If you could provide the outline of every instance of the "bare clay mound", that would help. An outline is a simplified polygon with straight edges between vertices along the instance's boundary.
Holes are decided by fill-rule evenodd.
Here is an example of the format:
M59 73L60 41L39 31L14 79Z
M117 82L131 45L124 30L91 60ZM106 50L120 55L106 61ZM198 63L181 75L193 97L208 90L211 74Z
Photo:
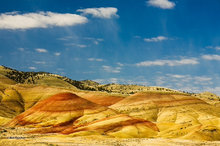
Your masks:
M122 100L109 107L121 113L127 114L134 117L141 118L146 120L151 121L156 123L160 131L157 137L166 138L174 138L196 140L206 140L215 141L220 140L220 110L219 108L208 103L202 100L189 95L178 94L168 93L137 93Z
M70 93L59 93L47 99L41 101L23 113L15 117L11 122L6 125L10 127L21 126L38 128L28 132L31 133L55 133L70 134L73 136L96 135L105 135L115 137L124 137L122 138L131 137L153 137L157 135L158 129L156 125L149 121L137 118L134 118L124 114L121 114L113 110L103 106L93 103L74 94Z

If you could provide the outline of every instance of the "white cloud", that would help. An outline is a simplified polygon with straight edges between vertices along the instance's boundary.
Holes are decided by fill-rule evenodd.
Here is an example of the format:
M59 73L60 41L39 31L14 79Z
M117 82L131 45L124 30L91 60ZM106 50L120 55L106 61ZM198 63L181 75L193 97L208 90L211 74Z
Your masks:
M86 48L88 46L83 44L70 43L66 43L65 45L70 46L75 46L81 48Z
M121 67L113 67L105 65L102 66L102 67L104 71L111 73L120 73Z
M79 58L73 58L74 61L79 61L81 59Z
M220 46L216 46L215 48L216 50L220 50Z
M151 6L157 7L163 9L171 9L175 7L175 3L168 0L148 0L147 3L150 7Z
M117 65L122 67L123 66L125 65L123 64L119 62L118 61Z
M206 76L194 76L187 74L188 75L170 74L165 74L167 75L159 76L158 76L154 79L157 86L161 86L170 88L183 91L192 92L204 92L205 90L205 88L210 87L212 84L213 86L213 81L214 81L212 77Z
M41 48L34 49L38 52L41 53L45 53L49 52L45 49Z
M17 49L22 52L26 49L23 48L19 48Z
M46 62L44 61L34 61L35 64L46 64Z
M167 37L161 36L157 36L159 37L146 38L144 38L144 41L149 42L158 42L163 41L169 39Z
M74 38L72 37L74 36L64 36L66 37L57 38L57 40L68 41Z
M94 42L93 43L97 45L101 42L105 40L101 38L85 37L84 39L86 40L90 40Z
M59 52L55 52L54 55L56 56L60 56L62 54Z
M220 61L220 55L203 55L202 58L206 60L215 60Z
M209 87L205 88L205 92L206 91L213 93L214 93L220 96L220 87L216 87L212 88Z
M12 30L19 29L23 29L42 28L46 28L54 26L72 26L74 25L86 23L88 21L86 17L74 14L66 13L65 14L59 13L47 12L31 13L19 14L16 12L14 13L6 13L0 14L0 29L14 29Z
M98 58L97 58L88 58L88 61L94 61L101 62L105 60Z
M198 76L184 75L172 74L168 74L165 76L175 79L175 78L177 79L183 83L184 82L191 82L195 84L203 84L203 82L206 83L212 80L212 79L211 77L203 76Z
M142 37L136 35L135 37L134 35L134 38L139 39Z
M36 67L29 67L30 70L36 70Z
M92 8L80 9L76 10L79 12L83 12L81 13L85 15L89 14L93 16L93 17L102 18L109 19L115 16L117 17L118 15L116 14L118 10L117 8L111 7L103 7L99 8Z
M166 75L172 78L178 78L179 79L187 77L184 75L173 74L168 74Z
M216 47L212 46L208 46L205 48L212 49L220 50L220 46L214 46Z
M88 46L86 45L82 44L78 44L75 46L82 48L86 48Z
M119 78L115 78L101 79L97 79L93 80L95 81L102 84L116 83L119 84L124 84L128 85L126 84L133 85L141 85L145 86L149 85L148 81L141 76L137 76L139 77L136 77L131 80L132 79Z
M144 61L136 64L136 66L140 67L143 66L147 67L148 66L174 66L189 65L194 65L199 64L198 60L195 58L190 58L188 59L172 60L162 60L148 61Z

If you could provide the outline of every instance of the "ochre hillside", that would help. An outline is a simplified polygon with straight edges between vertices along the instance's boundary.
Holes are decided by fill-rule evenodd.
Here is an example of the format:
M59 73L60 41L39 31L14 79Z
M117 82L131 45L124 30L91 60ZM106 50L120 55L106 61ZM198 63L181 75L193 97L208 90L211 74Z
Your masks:
M162 87L149 87L134 85L127 85L111 84L103 85L90 80L78 81L72 80L66 77L44 72L24 72L1 66L0 67L0 126L5 126L13 128L16 127L30 128L29 133L36 133L40 134L49 133L57 133L70 136L77 136L94 135L108 137L133 138L140 137L185 139L192 140L208 140L212 141L220 140L220 97L212 93L207 92L201 93L186 93Z
M106 107L93 103L74 94L70 93L60 93L39 102L31 108L19 115L14 118L8 125L8 126L12 127L17 126L23 126L36 127L40 128L31 132L38 133L44 133L59 132L65 134L69 134L74 133L74 135L82 135L99 134L103 134L116 137L152 137L156 135L158 131L158 129L156 125L148 121L131 117L126 115L118 115L118 113ZM140 126L144 129L139 130ZM42 129L41 127L47 127ZM132 131L135 130L135 132Z
M23 113L17 116L9 125L13 126L18 125L33 125L44 126L61 125L67 122L72 121L84 115L85 114L89 114L98 112L106 110L107 108L96 104L82 98L74 94L70 93L60 93L44 100L40 101L35 105L34 106Z
M128 115L151 121L156 123L160 131L157 137L176 138L190 139L207 140L220 140L220 109L217 107L211 105L202 100L193 97L188 95L177 94L163 93L137 93L122 100L115 104L109 107L121 113L130 114Z
M116 94L117 95L104 93L98 92L78 92L77 95L90 101L104 106L109 106L118 102L122 100L123 98L124 100L124 97L120 95Z

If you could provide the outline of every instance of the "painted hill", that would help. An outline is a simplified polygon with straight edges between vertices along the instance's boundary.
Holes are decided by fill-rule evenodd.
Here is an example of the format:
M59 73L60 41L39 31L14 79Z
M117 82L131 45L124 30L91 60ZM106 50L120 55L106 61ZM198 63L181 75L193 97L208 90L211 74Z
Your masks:
M151 121L156 123L160 131L157 137L174 138L192 139L203 140L220 140L220 108L211 105L202 100L193 97L188 95L167 93L137 93L122 100L109 107L121 113L129 114L131 116L140 118Z
M125 115L117 115L118 113L106 107L93 103L74 94L70 93L60 93L39 102L31 108L19 115L14 118L8 125L13 127L16 126L46 127L46 128L35 130L31 132L40 133L60 132L64 134L69 134L74 133L74 135L87 135L96 133L108 135L116 137L152 137L156 135L158 130L156 125L148 121L130 117ZM138 131L138 127L143 129ZM133 130L137 130L134 133Z
M105 106L109 106L114 104L120 101L125 98L125 97L118 94L110 94L99 92L77 92L76 94L83 98L95 103L98 104Z
M196 93L186 93L161 87L149 87L134 85L127 85L111 84L103 85L90 80L78 81L73 80L57 75L44 72L25 72L19 71L2 66L0 66L0 126L6 125L14 127L26 127L33 128L31 132L43 134L46 133L56 133L67 134L73 136L96 135L100 135L108 137L148 137L171 138L201 140L220 140L220 97L209 92L194 94Z
M85 114L89 114L98 112L106 110L107 108L88 101L74 94L70 93L61 93L50 97L44 100L40 101L35 105L34 106L23 113L17 116L9 125L15 126L18 125L31 125L33 126L37 124L39 126L44 126L61 125L67 122L72 121L84 115Z

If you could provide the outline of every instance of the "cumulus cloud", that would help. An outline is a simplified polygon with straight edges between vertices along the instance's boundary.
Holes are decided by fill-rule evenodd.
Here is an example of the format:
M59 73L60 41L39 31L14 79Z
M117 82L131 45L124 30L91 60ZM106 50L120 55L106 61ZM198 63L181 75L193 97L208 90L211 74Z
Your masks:
M166 37L162 36L158 36L156 37L148 38L144 38L144 41L149 42L158 42L163 41L169 39Z
M175 7L175 3L168 0L148 0L147 3L150 7L151 6L157 7L163 9L173 9Z
M49 52L45 49L41 48L34 49L38 52L41 53L45 53Z
M136 66L140 67L143 66L145 67L150 66L174 66L189 65L194 65L199 64L198 59L194 58L190 58L188 59L172 60L162 60L148 61L144 61L136 64Z
M102 66L102 67L104 71L111 73L120 73L121 69L121 67L113 67L105 65Z
M42 28L46 28L54 26L72 26L74 25L86 23L88 21L86 17L74 14L67 13L63 14L59 13L48 12L30 13L20 14L16 12L14 13L6 13L0 14L0 29L10 29L14 30L19 29L23 29Z
M94 61L101 62L105 60L98 58L97 58L88 58L88 61Z
M79 9L76 11L81 12L82 12L83 15L85 15L89 14L93 16L93 17L102 18L109 19L115 16L117 17L118 16L117 13L118 9L113 7L102 7L100 8L93 8Z
M220 61L220 55L203 55L202 58L206 60L215 60Z

